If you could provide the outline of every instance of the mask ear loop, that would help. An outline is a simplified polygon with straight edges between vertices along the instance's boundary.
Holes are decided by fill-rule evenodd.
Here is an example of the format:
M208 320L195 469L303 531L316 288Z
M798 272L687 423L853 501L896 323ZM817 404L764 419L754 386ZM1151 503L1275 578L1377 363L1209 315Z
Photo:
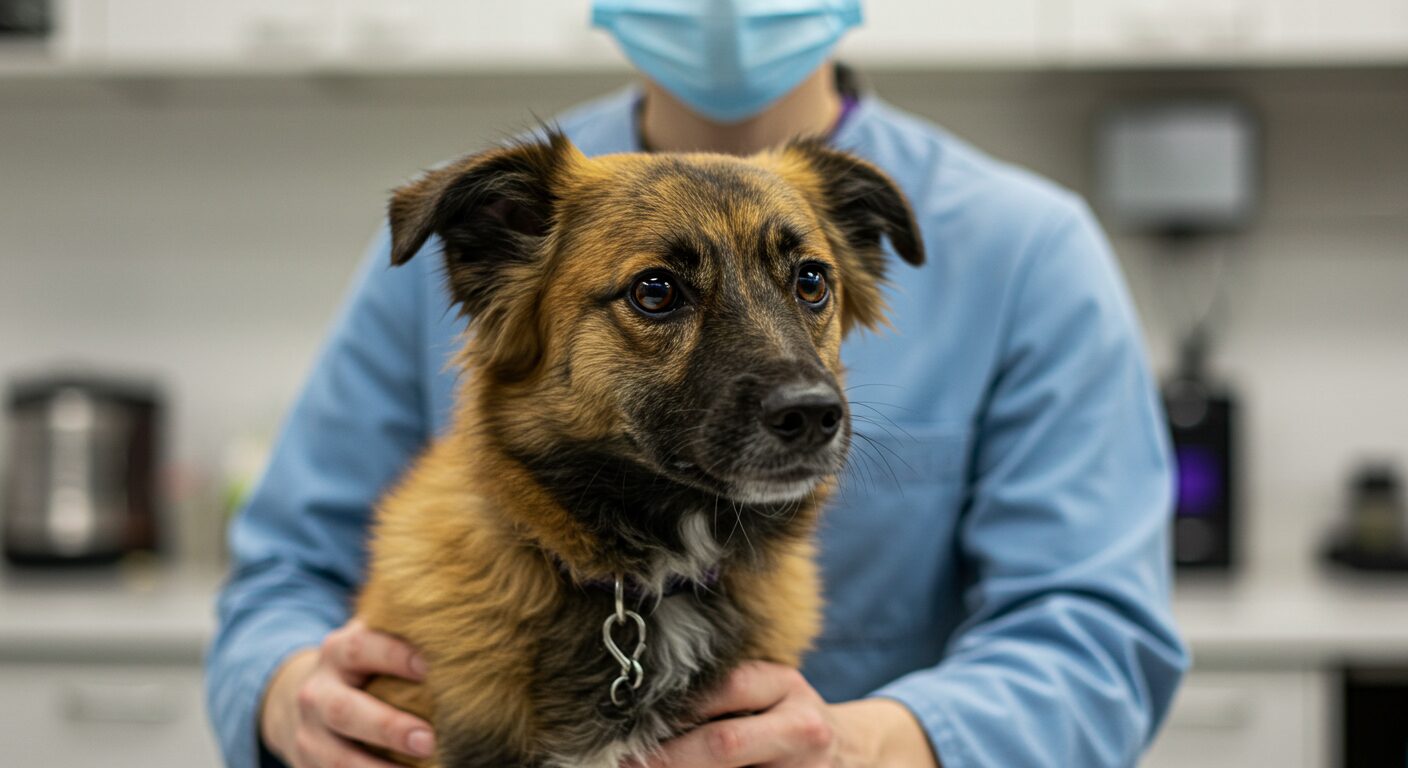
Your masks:
M619 572L615 577L614 589L615 595L615 611L605 619L602 629L603 642L607 650L620 666L621 673L613 682L609 690L611 703L622 710L631 709L635 703L635 693L643 682L644 671L640 660L646 648L646 623L639 613L626 609L624 601L624 578ZM612 632L615 627L629 623L635 624L637 635L636 646L628 657L613 638Z

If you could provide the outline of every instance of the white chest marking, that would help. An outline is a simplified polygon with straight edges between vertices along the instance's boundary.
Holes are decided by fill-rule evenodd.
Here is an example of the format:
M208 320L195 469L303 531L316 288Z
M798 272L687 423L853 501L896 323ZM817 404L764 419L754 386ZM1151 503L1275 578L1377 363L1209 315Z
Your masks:
M683 516L679 524L679 531L684 553L662 552L653 559L649 573L645 575L647 586L657 594L662 593L667 582L674 575L698 582L706 581L710 573L717 565L723 553L723 549L711 532L710 516L703 512L696 512Z

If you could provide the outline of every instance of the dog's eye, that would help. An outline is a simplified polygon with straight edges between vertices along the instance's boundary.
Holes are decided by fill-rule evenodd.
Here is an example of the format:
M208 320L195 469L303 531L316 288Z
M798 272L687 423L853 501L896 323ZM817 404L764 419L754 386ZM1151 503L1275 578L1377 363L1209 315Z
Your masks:
M826 278L823 269L817 264L809 263L802 266L799 270L796 280L796 293L799 299L808 304L818 306L825 302L829 294Z
M649 315L661 315L669 313L679 306L682 294L669 274L654 273L645 275L637 279L630 293L631 302L640 311Z

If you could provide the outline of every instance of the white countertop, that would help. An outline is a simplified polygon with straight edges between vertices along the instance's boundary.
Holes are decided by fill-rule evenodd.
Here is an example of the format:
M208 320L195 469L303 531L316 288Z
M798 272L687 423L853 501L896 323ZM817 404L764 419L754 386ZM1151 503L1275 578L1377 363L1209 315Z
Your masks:
M1200 663L1283 664L1334 662L1344 659L1408 662L1408 579L1340 576L1320 573L1296 579L1179 577L1174 606L1179 625ZM213 569L144 567L97 573L19 573L11 569L0 573L0 660L27 659L197 661L214 630L213 599L222 574Z
M122 567L114 570L29 572L10 569L0 572L0 659L111 660L198 661L215 627L213 600L222 575L213 568Z
M1270 664L1336 662L1351 658L1359 662L1387 661L1408 664L1408 577L1318 572L1297 577L1240 579L1179 578L1173 603L1178 625L1194 651L1196 663L1227 661Z

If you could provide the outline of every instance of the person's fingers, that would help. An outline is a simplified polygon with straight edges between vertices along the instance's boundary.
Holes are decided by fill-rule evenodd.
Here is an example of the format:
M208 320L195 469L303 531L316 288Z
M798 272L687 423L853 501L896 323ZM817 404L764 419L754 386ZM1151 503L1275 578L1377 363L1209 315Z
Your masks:
M756 716L726 719L708 723L664 745L660 753L647 763L654 768L741 768L791 759L797 756L826 753L834 739L834 731L819 707L808 706L788 707L784 706Z
M426 669L424 660L410 644L391 635L368 629L356 619L343 627L329 634L323 643L322 652L327 660L351 683L357 684L368 675L384 674L416 681L423 680Z
M751 661L742 664L729 674L722 684L704 700L698 713L701 718L707 720L727 714L765 711L778 703L793 691L808 688L808 684L797 670L770 662Z
M308 682L319 667L318 650L309 648L294 652L278 668L273 675L259 708L260 736L271 751L290 762L293 751L293 741L303 717L302 705L309 689Z
M357 741L417 757L430 757L434 751L434 737L429 724L362 691L350 686L328 691L321 707L322 722L336 734Z
M317 733L303 728L294 743L293 768L400 768L394 764L377 758L354 744L327 732Z

